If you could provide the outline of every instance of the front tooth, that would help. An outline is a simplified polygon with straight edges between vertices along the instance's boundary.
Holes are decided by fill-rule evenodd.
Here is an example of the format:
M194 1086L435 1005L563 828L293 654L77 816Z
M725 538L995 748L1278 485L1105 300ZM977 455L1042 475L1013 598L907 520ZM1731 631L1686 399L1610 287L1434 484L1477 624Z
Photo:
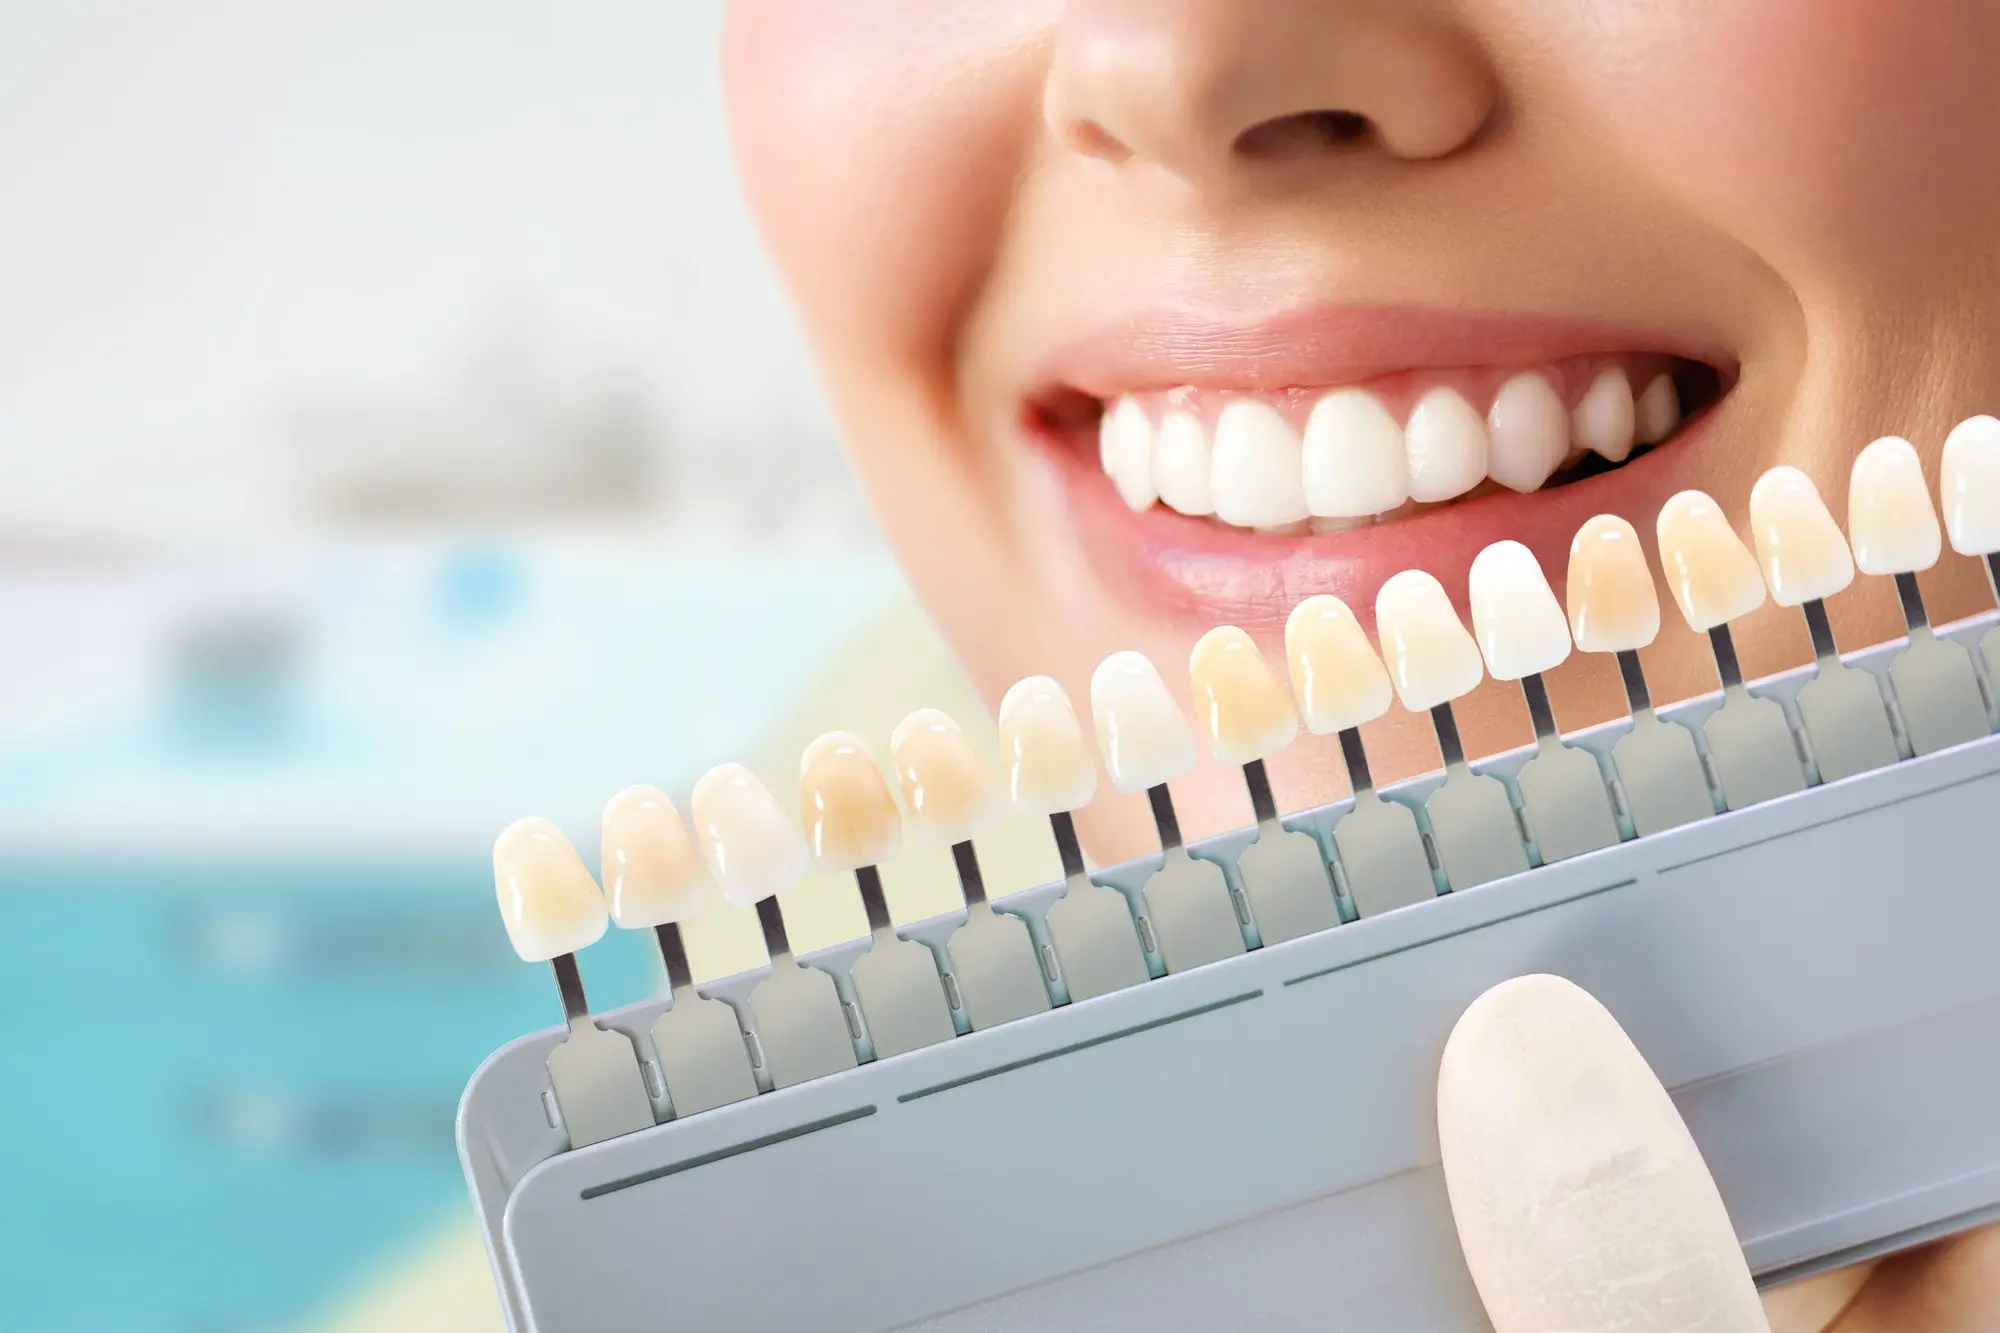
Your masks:
M1946 437L1941 465L1940 496L1953 549L1963 555L1983 555L2000 550L2000 420L1981 414L1959 424Z
M998 714L999 749L1007 772L1010 799L1015 808L1038 816L1071 811L1087 806L1095 793L1098 774L1073 706L1060 684L1048 676L1035 676L1019 681L1003 695Z
M1373 394L1357 389L1340 389L1322 396L1310 413L1302 440L1303 485L1308 508L1314 516L1334 519L1362 517L1394 510L1410 497L1409 465L1402 428Z
M704 862L729 904L747 908L799 882L808 868L808 854L803 839L763 783L742 764L724 763L709 770L695 784L690 797L690 816Z
M1913 573L1933 566L1941 554L1941 533L1917 455L1909 441L1891 435L1871 443L1855 459L1850 481L1848 533L1858 568L1870 575Z
M882 864L894 856L901 842L901 816L889 792L881 770L865 742L853 733L834 731L816 738L802 753L799 792L801 820L815 867L822 871L840 873Z
M1688 624L1699 634L1747 614L1765 602L1766 588L1756 562L1715 501L1702 491L1690 490L1673 495L1661 509L1656 526L1658 544L1669 585Z
M1505 540L1488 545L1474 559L1469 574L1469 598L1475 634L1489 674L1496 680L1510 681L1553 669L1570 655L1571 643L1565 615L1533 554L1518 541Z
M1411 498L1420 502L1442 501L1458 496L1478 485L1487 475L1489 446L1486 423L1461 394L1447 387L1432 388L1420 398L1404 430Z
M1206 434L1198 418L1185 411L1169 411L1163 420L1157 434L1152 465L1152 477L1160 500L1180 513L1193 516L1209 515L1214 512L1210 480L1212 463Z
M1567 611L1576 647L1588 653L1635 651L1653 642L1660 628L1660 611L1653 578L1635 528L1623 518L1606 514L1590 518L1573 538L1566 575Z
M1094 726L1107 771L1120 792L1137 793L1162 784L1186 772L1196 761L1195 735L1151 661L1137 651L1122 651L1106 657L1094 671L1091 686Z
M999 815L1001 802L996 779L955 720L940 710L926 708L911 713L894 729L889 746L911 822L937 841L949 845L967 841Z
M1484 674L1479 648L1458 617L1439 581L1424 571L1406 570L1391 577L1381 586L1376 603L1376 623L1386 665L1404 707L1414 712L1423 712L1471 692Z
M1560 396L1544 376L1531 372L1515 375L1503 385L1488 412L1491 451L1487 472L1494 480L1518 492L1531 492L1541 487L1561 462L1569 448L1569 418Z
M1779 466L1769 470L1754 484L1749 503L1753 540L1773 601L1787 608L1830 596L1847 587L1856 572L1848 544L1810 479L1795 467Z
M1388 674L1350 608L1336 596L1320 593L1298 604L1289 616L1286 628L1286 649L1295 698L1308 730L1323 735L1359 726L1386 713L1392 697Z
M656 787L641 785L625 788L613 796L603 810L600 845L601 877L612 917L622 929L641 929L686 920L697 914L706 899L707 875L673 801Z
M1143 510L1151 506L1157 498L1153 474L1153 428L1137 400L1122 396L1100 423L1100 460L1103 471L1111 477L1122 498L1133 510Z
M523 961L542 962L581 950L600 939L607 928L609 917L604 898L571 844L550 820L527 817L506 827L494 843L493 858L497 898L510 941Z
M1303 487L1300 437L1273 407L1257 399L1235 399L1222 410L1215 432L1211 470L1211 495L1217 519L1241 527L1276 528L1306 520L1308 514Z
M1638 444L1653 444L1665 439L1679 426L1681 411L1676 388L1671 377L1663 372L1655 377L1640 396L1635 407L1635 439Z
M1635 407L1629 381L1621 366L1608 366L1599 373L1573 411L1571 426L1575 442L1613 462L1622 462L1629 456L1635 440Z
M1191 652L1190 671L1195 700L1218 763L1238 765L1261 759L1289 745L1297 733L1298 720L1292 702L1248 634L1235 626L1222 626L1205 633Z

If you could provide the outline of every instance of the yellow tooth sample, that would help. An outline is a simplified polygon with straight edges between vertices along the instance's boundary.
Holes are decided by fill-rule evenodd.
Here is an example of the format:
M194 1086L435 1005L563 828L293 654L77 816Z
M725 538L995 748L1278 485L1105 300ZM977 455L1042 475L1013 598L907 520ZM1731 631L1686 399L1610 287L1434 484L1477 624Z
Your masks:
M902 720L891 735L891 753L911 822L939 843L952 844L967 841L999 815L1001 803L996 780L956 722L938 709L919 709Z
M698 913L704 901L707 875L674 803L657 787L638 785L625 788L612 797L604 809L601 830L601 875L612 918L624 929L641 929L687 920Z
M1809 477L1795 467L1779 466L1768 470L1753 487L1750 499L1750 520L1757 553L1773 601L1782 606L1792 607L1834 595L1853 580L1854 563L1845 538Z
M1377 632L1383 647L1383 658L1404 708L1421 713L1465 694L1477 687L1484 670L1478 646L1462 624L1441 584L1427 572L1410 570L1395 574L1382 585L1376 601Z
M1567 620L1534 556L1522 543L1508 540L1491 544L1476 555L1469 574L1469 598L1475 635L1489 674L1496 680L1511 681L1550 670L1568 657L1571 645Z
M1657 519L1657 537L1670 588L1689 626L1702 633L1742 616L1760 606L1766 598L1764 582L1755 560L1714 500L1703 492L1691 489L1672 496L1663 507Z
M1297 735L1298 720L1291 699L1247 633L1232 625L1209 630L1196 644L1190 658L1190 672L1197 709L1208 732L1215 757L1221 763L1239 765L1260 759L1289 745Z
M1660 610L1652 576L1637 531L1623 518L1606 514L1589 519L1572 540L1567 575L1567 611L1576 647L1583 652L1632 652L1653 642L1660 628Z
M712 768L696 782L690 800L690 814L703 860L728 903L747 908L797 883L807 869L808 855L802 838L763 783L742 764L725 763Z
M1872 442L1856 457L1850 479L1848 530L1856 565L1867 575L1888 575L1917 572L1934 566L1941 552L1942 535L1916 451L1908 441L1892 435Z
M541 962L580 951L600 939L610 919L602 893L570 843L550 820L530 816L508 826L494 842L493 857L498 904L512 945L524 961Z
M1950 432L1944 444L1940 476L1940 496L1952 549L1963 555L1983 555L2000 550L2000 421L1986 414L1967 419Z
M803 751L799 783L800 816L814 868L826 872L843 873L889 861L900 848L901 817L877 763L865 743L851 732L833 731L818 737Z
M1297 706L1307 728L1315 734L1330 734L1369 722L1386 712L1393 696L1387 671L1351 609L1339 597L1318 593L1295 606L1285 627L1287 656Z
M1021 679L1004 694L998 713L999 750L1007 774L1009 799L1015 808L1031 814L1046 815L1079 809L1088 804L1096 792L1097 769L1077 715L1062 685L1046 675Z
M1144 792L1188 771L1197 759L1194 734L1152 662L1141 653L1127 650L1105 657L1093 674L1091 689L1094 727L1107 772L1118 790L1129 793Z

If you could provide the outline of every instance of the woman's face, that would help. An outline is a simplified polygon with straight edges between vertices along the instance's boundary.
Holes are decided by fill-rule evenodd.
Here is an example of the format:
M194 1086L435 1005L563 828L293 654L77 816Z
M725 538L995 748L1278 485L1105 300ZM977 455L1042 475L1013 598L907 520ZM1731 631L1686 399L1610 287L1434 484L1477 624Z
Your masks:
M1560 590L1571 535L1593 513L1620 513L1648 537L1661 501L1685 487L1710 491L1743 528L1751 483L1779 462L1806 470L1839 516L1852 455L1878 434L1908 435L1931 467L1950 423L1995 405L1990 330L2000 302L2000 8L1985 0L1457 0L736 0L725 42L732 134L751 203L794 295L858 472L898 557L990 701L1023 674L1054 674L1083 705L1094 665L1112 650L1140 648L1185 695L1188 648L1211 625L1240 624L1276 654L1288 608L1313 591L1338 593L1367 621L1379 584L1403 567L1429 570L1463 606L1471 557L1502 537L1526 542ZM1661 699L1715 688L1706 645L1667 605L1661 637L1642 655ZM1579 653L1549 677L1564 728L1602 721L1624 707L1613 663ZM1272 764L1281 807L1300 808L1344 789L1337 745L1307 736ZM1799 615L1768 606L1736 627L1745 668L1756 675L1809 659ZM1487 683L1459 709L1469 750L1490 753L1529 736L1518 690ZM1190 835L1248 822L1241 780L1212 763L1178 786ZM1437 766L1426 720L1397 712L1365 731L1379 777ZM1892 591L1864 579L1831 605L1843 645L1900 634ZM1145 849L1144 801L1100 799L1085 826L1101 858ZM1949 555L1925 580L1940 618L1977 610L1985 586L1972 562Z

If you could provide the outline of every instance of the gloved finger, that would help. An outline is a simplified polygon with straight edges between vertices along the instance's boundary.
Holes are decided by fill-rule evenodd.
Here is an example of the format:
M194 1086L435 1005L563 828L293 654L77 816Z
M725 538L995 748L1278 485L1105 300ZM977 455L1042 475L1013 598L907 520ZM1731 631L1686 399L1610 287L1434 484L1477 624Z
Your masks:
M1440 1069L1438 1116L1444 1171L1464 1256L1496 1333L1767 1333L1766 1321L1735 1234L1708 1169L1662 1085L1607 1009L1562 977L1529 975L1486 991L1462 1016L1449 1039Z

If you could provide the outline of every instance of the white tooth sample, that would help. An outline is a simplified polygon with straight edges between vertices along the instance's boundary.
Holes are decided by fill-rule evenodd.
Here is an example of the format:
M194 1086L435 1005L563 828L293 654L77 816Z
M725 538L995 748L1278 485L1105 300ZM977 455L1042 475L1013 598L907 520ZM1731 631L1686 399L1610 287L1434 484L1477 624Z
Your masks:
M1670 375L1662 373L1654 378L1639 397L1635 406L1635 439L1638 444L1655 444L1673 433L1681 422L1681 410L1677 390Z
M724 763L709 770L695 783L690 800L690 818L704 862L729 904L747 908L797 883L807 871L809 857L803 838L762 782L742 764Z
M1420 713L1465 695L1477 686L1484 672L1479 648L1458 617L1442 585L1428 573L1409 569L1393 576L1382 585L1376 601L1376 622L1386 667L1405 708Z
M542 962L579 951L602 938L610 918L602 893L570 843L550 820L531 817L511 823L494 842L493 860L498 903L509 938L518 955L525 961Z
M1584 652L1611 653L1636 650L1652 643L1660 629L1660 610L1653 579L1637 531L1625 519L1609 514L1596 516L1587 521L1573 538L1566 577L1567 609L1576 648Z
M1121 396L1100 422L1100 461L1103 471L1111 477L1125 503L1134 510L1148 509L1158 498L1153 477L1154 430L1136 399Z
M1511 681L1552 669L1568 657L1572 645L1565 615L1533 554L1519 542L1508 540L1490 544L1476 556L1469 574L1469 598L1475 635L1489 674L1496 680Z
M1769 469L1754 485L1750 499L1750 519L1756 551L1774 603L1790 607L1831 596L1848 586L1854 576L1854 563L1846 540L1809 477L1794 467L1780 466Z
M1423 394L1404 429L1411 498L1422 503L1451 499L1475 487L1487 476L1489 444L1486 422L1456 390L1440 386Z
M1211 463L1211 495L1216 518L1240 527L1275 528L1303 521L1309 516L1304 495L1300 436L1271 405L1255 398L1238 398L1224 407L1216 424Z
M1657 518L1657 539L1668 583L1689 626L1701 634L1753 611L1765 601L1765 585L1757 563L1714 500L1703 492L1692 490L1677 493L1666 502Z
M1335 519L1358 518L1392 511L1410 498L1409 468L1403 430L1375 395L1360 389L1338 389L1319 398L1308 419L1303 436L1303 484L1308 508L1315 517Z
M687 920L698 913L704 902L709 879L673 801L655 786L641 785L623 788L606 803L601 822L600 871L612 918L623 929L641 929Z
M1616 365L1604 368L1594 379L1572 412L1571 433L1575 443L1613 462L1620 462L1629 456L1634 443L1636 427L1635 406L1629 381L1624 370Z
M1490 448L1487 472L1493 479L1515 491L1525 493L1539 489L1560 464L1569 449L1569 414L1552 384L1540 373L1527 372L1511 377L1498 392L1488 413Z
M895 855L901 844L901 816L872 753L862 739L850 732L833 731L816 738L802 753L799 786L800 815L815 869L827 872L844 873L884 863Z
M1944 445L1940 478L1940 497L1953 550L1965 555L1983 555L2000 550L2000 421L1986 414L1969 418L1950 431Z
M1146 791L1186 772L1196 762L1195 734L1151 661L1139 652L1127 650L1110 655L1101 662L1092 676L1091 693L1094 725L1105 766L1116 788L1129 794Z
M1392 693L1387 671L1351 609L1339 597L1320 593L1298 604L1289 616L1286 628L1287 657L1297 707L1310 731L1321 736L1361 725L1387 712Z
M1034 676L1019 681L1006 692L999 707L998 727L1001 762L1006 771L1009 798L1014 808L1032 814L1045 815L1076 810L1088 804L1096 792L1097 770L1074 708L1060 684L1048 676Z
M1908 441L1891 435L1871 443L1854 460L1849 489L1848 534L1858 568L1869 576L1912 573L1932 567L1941 554L1942 535L1916 451Z
M893 731L889 746L911 822L936 841L949 845L967 841L998 817L1002 803L994 775L954 719L937 709L920 709L905 717Z
M1215 758L1223 764L1243 765L1285 748L1297 735L1298 719L1290 698L1249 635L1237 626L1222 626L1205 633L1191 652L1190 672L1197 709L1209 737Z
M1171 410L1165 416L1155 437L1152 478L1160 500L1178 512L1193 516L1211 515L1214 511L1210 481L1212 468L1211 453L1203 426L1197 417L1185 411Z

